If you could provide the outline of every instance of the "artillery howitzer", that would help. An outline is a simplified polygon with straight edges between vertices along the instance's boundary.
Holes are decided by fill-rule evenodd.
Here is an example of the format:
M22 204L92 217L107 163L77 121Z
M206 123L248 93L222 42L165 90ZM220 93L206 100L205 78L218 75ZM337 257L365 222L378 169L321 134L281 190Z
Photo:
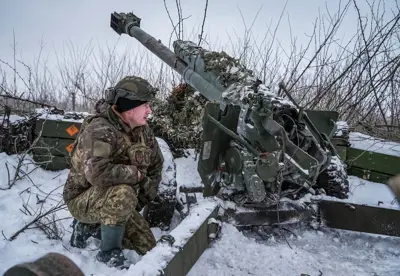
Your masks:
M279 97L268 88L238 61L226 54L206 50L189 41L176 40L173 44L174 52L140 28L141 19L131 13L111 13L111 28L120 35L125 34L135 38L182 77L184 81L204 96L208 101L204 110L202 139L198 164L198 170L204 187L179 189L182 193L202 191L204 196L209 198L195 206L182 225L191 225L193 217L197 219L202 210L208 210L208 216L204 216L196 226L187 229L186 244L171 245L177 253L167 257L162 269L165 275L185 275L217 235L219 220L227 220L238 228L255 230L260 232L272 230L283 223L297 225L303 222L317 228L326 226L332 228L395 236L400 236L399 212L396 210L346 202L345 200L331 200L325 197L311 197L305 200L300 200L307 194L324 194L341 199L348 199L349 183L345 162L339 156L331 140L336 132L336 124L339 114L334 111L305 110L297 104L283 83L279 83L279 89L285 93L288 100ZM151 260L157 255L157 251L151 252ZM178 226L180 234L186 231ZM210 201L213 207L207 206Z
M278 97L235 60L224 53L217 53L205 50L191 42L178 40L174 42L174 53L140 28L140 19L133 14L113 13L111 17L111 27L119 34L125 33L136 38L146 47L181 75L185 81L208 99L204 116L202 147L198 167L204 186L203 192L205 196L217 195L229 201L233 201L244 207L251 207L258 209L257 213L243 212L235 217L237 224L265 225L272 224L277 220L271 215L273 211L279 214L283 214L282 219L290 221L292 214L287 208L270 208L288 201L280 201L281 197L299 199L305 192L313 194L324 193L340 198L346 198L348 191L347 173L330 140L335 130L335 122L339 116L336 112L303 110L293 100L283 84L278 87L285 92L290 101ZM211 199L201 202L177 229L172 230L171 235L179 238L170 244L160 243L152 250L145 255L132 271L137 275L186 275L208 245L216 236L219 224L216 219L221 218L221 208L218 200ZM398 210L320 199L309 204L318 212L316 217L325 221L328 227L386 235L400 236L400 222ZM26 263L12 267L7 275L17 275L35 272L39 269L51 271L69 270L77 275L81 272L71 261L63 257L49 254L33 263Z
M125 33L135 38L158 57L182 76L185 82L198 91L209 100L205 108L202 145L198 165L198 170L204 185L204 196L218 195L225 199L233 201L241 206L263 207L276 203L276 196L296 199L307 193L315 194L322 193L340 198L347 198L348 188L347 174L344 163L340 160L330 139L336 129L337 112L329 111L307 111L298 106L282 83L278 87L284 91L290 100L286 100L271 91L247 69L236 60L223 52L219 53L206 50L189 41L177 40L173 43L174 52L140 28L141 19L131 13L112 13L111 18L111 27L120 35Z

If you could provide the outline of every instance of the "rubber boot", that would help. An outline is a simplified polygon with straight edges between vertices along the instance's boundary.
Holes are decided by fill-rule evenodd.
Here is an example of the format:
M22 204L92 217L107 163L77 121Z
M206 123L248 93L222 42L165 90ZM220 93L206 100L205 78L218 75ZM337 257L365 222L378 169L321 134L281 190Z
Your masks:
M100 250L96 257L98 261L106 264L111 267L115 267L121 269L129 267L129 264L123 253L122 248L122 242L124 234L125 226L123 225L105 225L101 224L101 237L102 237L101 241Z
M93 237L100 240L101 238L100 229L99 225L95 225L83 223L78 221L79 220L74 219L72 225L73 230L70 241L70 245L73 247L82 248L86 248L87 244L87 240L91 237Z

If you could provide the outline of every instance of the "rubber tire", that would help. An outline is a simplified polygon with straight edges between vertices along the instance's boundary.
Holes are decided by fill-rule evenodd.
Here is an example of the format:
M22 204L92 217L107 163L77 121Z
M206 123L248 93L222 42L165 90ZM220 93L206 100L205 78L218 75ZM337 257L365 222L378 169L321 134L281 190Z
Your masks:
M341 199L347 199L349 191L349 183L348 176L345 164L341 160L336 157L332 157L330 164L327 169L320 174L317 179L317 183L316 188L320 188L325 189L326 195Z

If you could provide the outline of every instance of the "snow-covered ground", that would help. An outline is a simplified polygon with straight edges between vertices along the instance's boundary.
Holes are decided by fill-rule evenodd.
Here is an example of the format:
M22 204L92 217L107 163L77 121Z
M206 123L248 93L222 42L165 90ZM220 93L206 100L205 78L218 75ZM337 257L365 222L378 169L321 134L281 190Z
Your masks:
M330 229L313 230L307 229L292 229L287 241L278 238L262 239L253 233L242 233L229 224L223 224L220 237L201 257L190 272L188 276L208 275L290 275L349 275L400 275L400 238L355 233ZM128 271L118 271L95 261L98 243L95 239L88 249L83 250L69 247L69 241L71 231L70 224L72 220L67 210L63 209L56 212L50 221L42 220L48 230L53 229L51 221L56 220L58 232L46 231L55 239L49 239L43 230L38 229L36 224L32 224L28 229L20 233L17 232L38 215L57 206L61 199L62 189L69 170L51 172L36 168L27 159L22 169L23 173L30 176L17 181L11 189L0 190L0 216L2 220L0 227L2 235L0 242L0 274L4 273L8 268L18 263L32 261L50 252L58 252L64 254L76 263L86 275L134 275L134 266ZM350 177L351 185L349 202L378 205L378 201L384 202L380 206L399 208L387 186L363 180L356 177ZM197 172L196 160L191 156L175 160L177 173L176 178L178 185L200 185L200 178ZM9 156L0 152L0 188L7 188L9 178L13 178L18 160L16 156ZM159 229L153 229L157 239L162 233ZM132 259L136 258L135 254L127 251L128 257ZM5 239L10 239L14 234L15 238L11 241Z
M349 233L342 231L329 230L325 231L314 231L301 229L293 230L294 234L285 241L272 239L266 240L257 239L255 235L246 235L239 231L232 225L224 224L222 228L221 239L205 251L188 275L192 276L219 275L223 276L234 275L304 275L343 275L400 275L400 269L400 240L386 237L374 237L369 235Z
M290 229L287 240L280 238L276 238L267 234L261 236L253 232L247 233L240 232L233 226L229 224L223 224L220 239L205 251L188 275L190 276L227 275L328 275L400 275L400 238L324 228L316 230L302 228L298 229ZM386 185L363 180L354 176L350 176L351 193L348 202L398 209L400 208L393 195Z

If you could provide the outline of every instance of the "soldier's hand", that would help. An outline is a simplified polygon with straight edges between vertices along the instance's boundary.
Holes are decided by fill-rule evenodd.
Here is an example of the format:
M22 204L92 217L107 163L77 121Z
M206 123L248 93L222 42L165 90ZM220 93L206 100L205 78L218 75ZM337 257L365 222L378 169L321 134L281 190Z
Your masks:
M155 187L150 186L150 187L147 192L147 197L149 201L156 201L158 196L158 198L159 198L157 190Z
M146 195L147 194L150 187L150 179L146 176L144 175L143 179L139 182L139 186L142 193Z
M162 203L162 198L157 194L151 202L157 205Z
M138 192L137 199L138 199L138 203L136 209L140 211L142 208L148 204L149 204L150 200L147 194L148 193L143 190L145 189L140 188Z
M142 169L138 169L138 182L142 182L147 177L146 174L147 174L146 170Z
M148 204L148 202L146 198L143 194L139 194L137 198L138 198L138 202L136 207L136 211L140 212L144 207L144 206Z
M158 196L157 189L157 188L152 186L150 178L146 176L143 180L139 182L139 187L140 191L139 193L144 195L145 196L147 201L153 201Z

